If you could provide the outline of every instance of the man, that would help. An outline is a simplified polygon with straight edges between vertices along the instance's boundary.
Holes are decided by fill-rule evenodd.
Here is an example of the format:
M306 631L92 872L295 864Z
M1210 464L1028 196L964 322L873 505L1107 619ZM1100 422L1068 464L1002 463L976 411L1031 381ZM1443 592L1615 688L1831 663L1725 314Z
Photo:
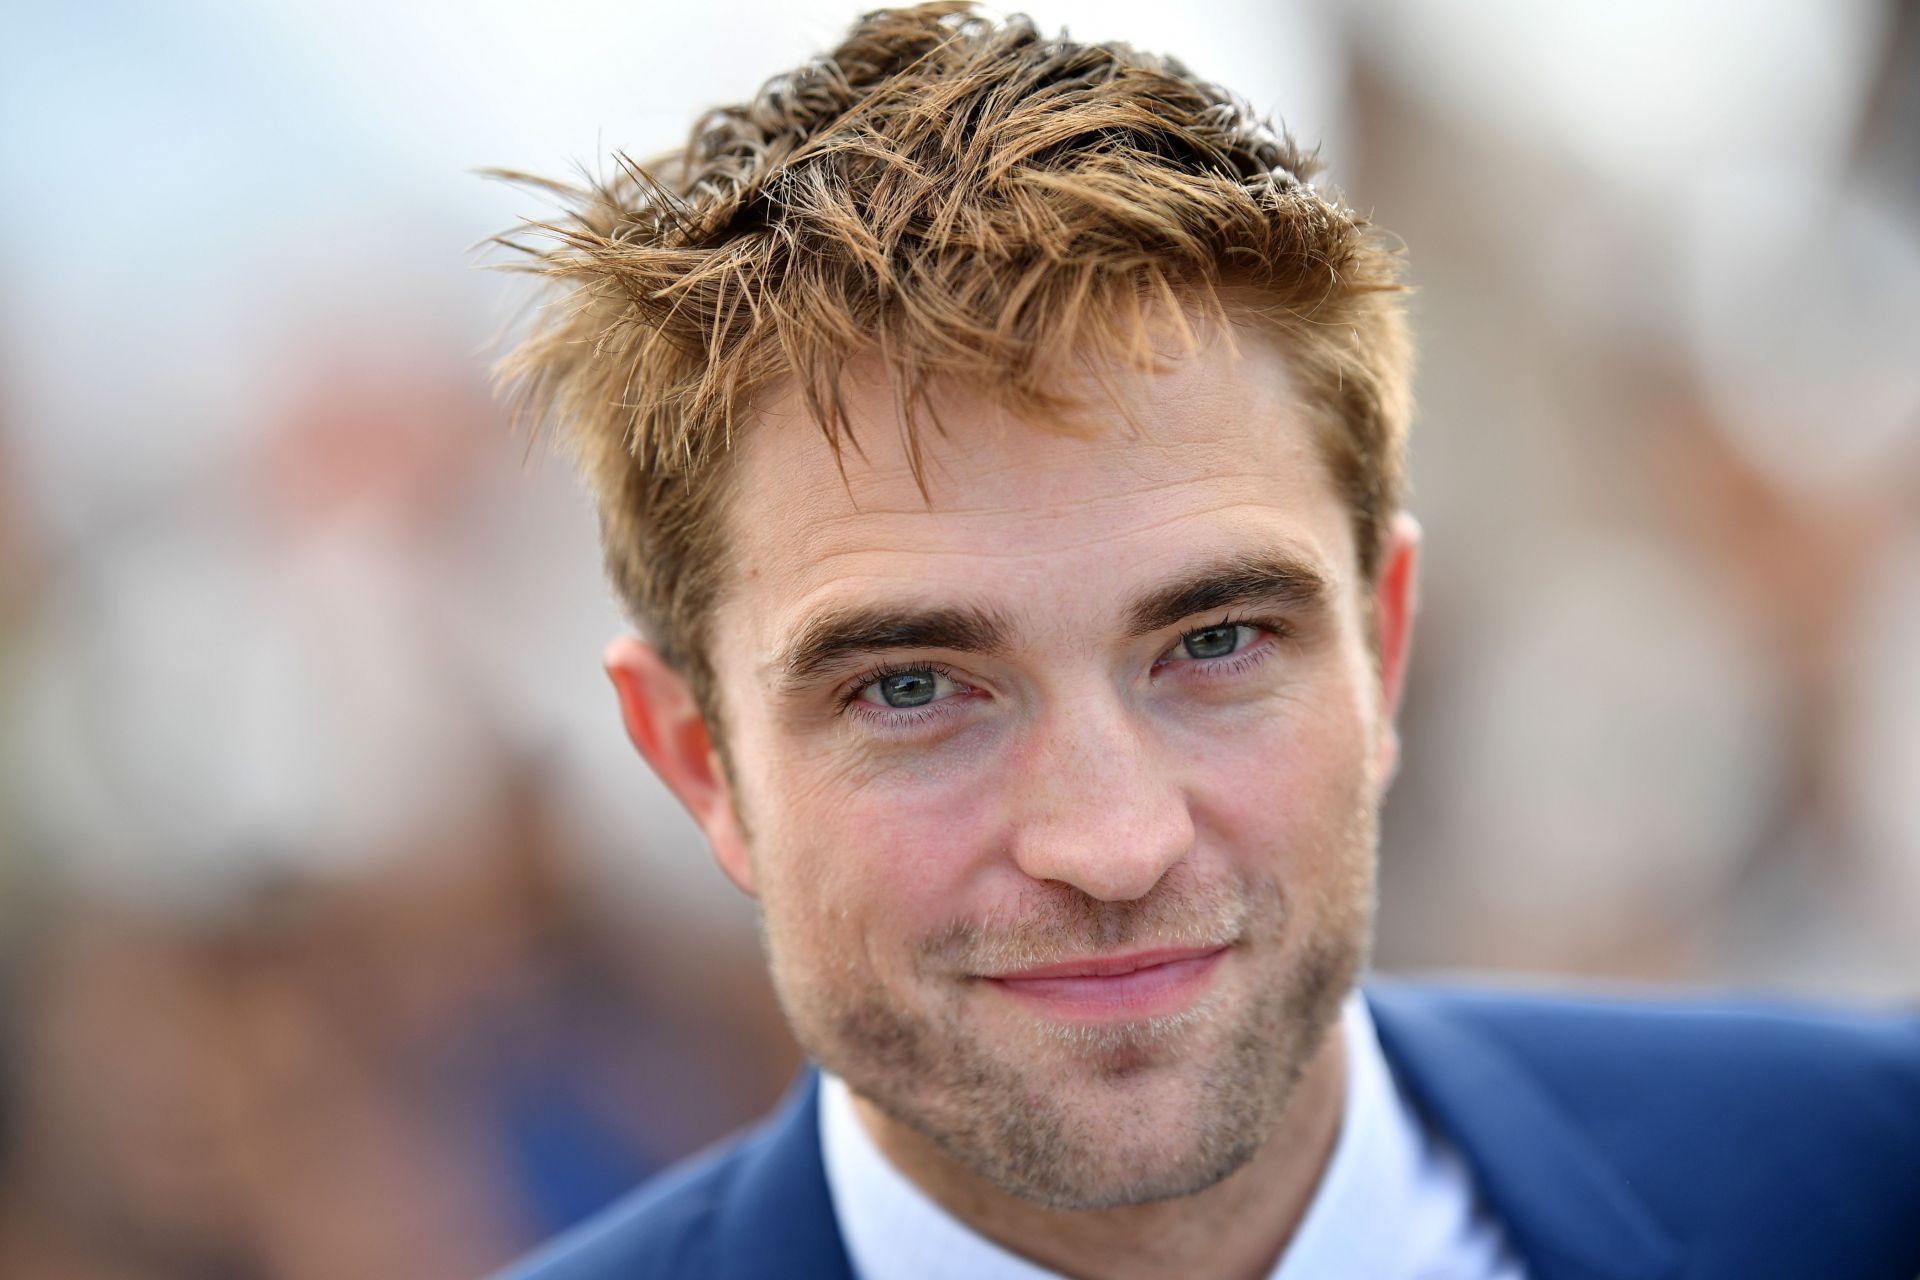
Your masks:
M1394 258L1359 218L1312 188L1302 154L1171 60L1057 40L940 4L867 16L834 53L703 119L683 154L584 191L528 264L569 289L505 366L529 411L565 429L598 498L610 571L643 636L615 642L606 659L630 737L704 828L723 871L759 902L774 984L800 1043L818 1066L768 1124L654 1185L517 1273L540 1280L628 1277L1898 1277L1920 1270L1920 1026L1759 1011L1606 1007L1357 984L1370 943L1377 808L1397 757L1393 725L1414 615L1417 528L1400 510L1409 377Z

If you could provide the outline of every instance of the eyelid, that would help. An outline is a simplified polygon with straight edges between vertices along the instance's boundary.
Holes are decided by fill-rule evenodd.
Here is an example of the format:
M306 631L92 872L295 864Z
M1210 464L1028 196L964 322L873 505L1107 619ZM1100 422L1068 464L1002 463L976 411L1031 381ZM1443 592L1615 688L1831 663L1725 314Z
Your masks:
M908 673L929 672L948 680L965 693L973 689L952 670L941 663L923 660L882 663L865 668L841 684L835 694L835 702L842 711L849 709L854 702L861 701L860 694L868 687L889 676ZM882 708L883 713L921 710L951 699L937 699L921 708Z
M1244 649L1212 659L1180 658L1174 657L1187 640L1200 633L1230 627L1249 627L1264 637L1278 640L1292 634L1292 628L1285 619L1270 617L1247 617L1230 615L1215 621L1183 629L1163 651L1155 665L1170 663L1205 665L1226 662L1248 651Z

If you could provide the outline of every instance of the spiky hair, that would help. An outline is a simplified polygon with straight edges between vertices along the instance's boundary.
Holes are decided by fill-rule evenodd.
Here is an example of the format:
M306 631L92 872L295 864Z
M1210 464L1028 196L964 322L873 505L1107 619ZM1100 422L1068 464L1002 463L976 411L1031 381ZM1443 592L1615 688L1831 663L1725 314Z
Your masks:
M642 164L622 158L612 178L571 184L507 174L558 195L566 212L503 241L526 255L515 263L562 288L499 370L521 415L558 426L576 454L597 502L609 573L636 623L707 699L703 622L723 582L722 512L729 441L771 392L794 391L836 451L849 430L839 391L850 361L877 358L891 376L912 459L933 388L947 381L985 392L1032 422L1060 421L1056 375L1062 368L1152 362L1154 317L1248 317L1287 331L1289 357L1321 423L1327 460L1352 509L1364 574L1373 573L1385 525L1401 499L1409 358L1397 301L1397 260L1355 215L1310 186L1315 160L1227 92L1196 78L1177 62L1126 47L1042 37L1024 16L994 23L963 2L868 13L833 52L768 81L751 101L708 111L681 150Z

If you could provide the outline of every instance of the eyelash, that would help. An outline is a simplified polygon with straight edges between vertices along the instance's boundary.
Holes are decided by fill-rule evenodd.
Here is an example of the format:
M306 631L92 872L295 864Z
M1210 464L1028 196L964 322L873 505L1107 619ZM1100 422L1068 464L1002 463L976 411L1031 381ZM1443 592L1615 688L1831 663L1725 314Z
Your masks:
M868 686L889 676L930 671L966 689L971 688L948 667L933 662L903 662L885 664L866 669L843 686L837 696L838 711L890 728L907 729L951 712L947 704L957 700L952 698L938 700L917 708L881 708L868 705L858 696Z
M1219 678L1237 674L1263 662L1270 656L1273 646L1256 642L1253 646L1213 659L1190 658L1176 661L1156 662L1155 669L1170 665L1189 667L1201 678ZM1230 614L1220 620L1182 633L1167 652L1174 653L1191 637L1203 632L1229 627L1246 626L1261 634L1259 638L1276 641L1286 638L1291 633L1288 625L1281 619L1237 616Z
M952 669L935 662L900 662L874 666L851 678L836 695L837 710L843 715L852 715L887 730L908 730L953 712L957 698L941 699L918 708L881 708L868 705L859 694L874 682L895 675L929 671L966 689L972 689ZM1274 646L1255 643L1252 647L1213 659L1188 659L1176 665L1193 668L1199 678L1220 678L1235 675L1267 660ZM1288 625L1280 619L1231 616L1184 632L1174 641L1173 650L1198 633L1230 626L1248 626L1263 634L1263 638L1279 641L1291 633ZM1173 664L1156 660L1154 671Z

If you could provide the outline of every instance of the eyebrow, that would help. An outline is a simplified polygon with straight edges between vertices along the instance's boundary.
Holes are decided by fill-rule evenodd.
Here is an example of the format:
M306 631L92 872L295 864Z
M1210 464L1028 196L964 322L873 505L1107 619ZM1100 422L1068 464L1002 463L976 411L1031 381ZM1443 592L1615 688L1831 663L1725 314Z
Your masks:
M770 665L784 685L799 687L859 656L897 650L941 649L969 653L1005 653L1015 630L1004 615L985 608L966 606L925 609L847 606L830 609L810 619ZM1186 570L1136 599L1126 610L1126 633L1133 638L1169 627L1193 615L1258 604L1305 611L1322 605L1329 594L1325 577L1307 562L1282 553L1227 556Z
M1003 652L1011 629L1003 618L987 610L967 607L918 610L873 609L848 607L830 610L810 620L772 665L785 683L801 685L857 655L903 649L945 649L963 652Z
M1329 593L1325 577L1309 563L1279 552L1226 557L1182 573L1178 579L1141 597L1128 610L1128 633L1135 637L1166 628L1194 615L1255 604L1305 610L1323 605Z

